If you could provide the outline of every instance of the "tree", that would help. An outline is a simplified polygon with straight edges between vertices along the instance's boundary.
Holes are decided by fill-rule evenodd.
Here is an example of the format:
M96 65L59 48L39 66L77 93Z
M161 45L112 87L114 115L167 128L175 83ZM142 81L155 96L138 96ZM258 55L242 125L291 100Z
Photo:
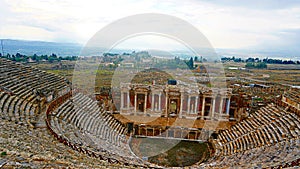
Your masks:
M249 62L247 63L246 63L245 67L248 68L252 69L251 68L263 69L267 68L267 64L263 62L253 63L254 62Z
M16 53L16 58L19 58L23 56L19 53Z
M234 62L242 62L242 59L240 58L236 58L235 57Z
M42 61L44 58L44 60L48 60L48 56L46 55L41 55L41 57Z
M246 63L245 67L248 68L254 68L254 63L253 62L249 62L247 63Z
M194 69L194 63L193 58L192 56L188 62L187 63L188 68L189 66L189 69Z
M15 55L12 55L12 61L16 61L16 59Z
M267 68L267 64L263 62L260 62L256 64L255 67L259 69L263 69Z
M198 58L199 57L195 56L194 61L197 62L198 62Z
M39 61L39 56L38 58L37 54L35 54L30 58L35 61Z
M24 61L24 55L19 54L21 53L16 53L15 59L14 60L18 62L23 61Z
M51 63L53 63L56 59L53 57L49 57L48 61Z
M50 57L51 57L56 59L57 57L57 55L53 53L52 53Z
M255 62L255 59L253 58L249 58L245 60L247 61L245 62Z
M70 60L74 61L78 59L78 57L76 56L72 56L72 59Z

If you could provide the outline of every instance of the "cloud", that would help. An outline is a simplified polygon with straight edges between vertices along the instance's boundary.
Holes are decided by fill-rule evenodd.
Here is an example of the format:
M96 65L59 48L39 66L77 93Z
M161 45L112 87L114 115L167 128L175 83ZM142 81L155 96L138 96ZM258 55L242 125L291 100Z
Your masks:
M289 0L285 1L277 0L257 0L249 1L227 0L193 0L181 1L169 0L161 2L157 0L152 1L140 0L130 0L94 1L48 0L39 1L33 0L5 0L0 2L0 12L2 20L0 27L0 38L30 39L52 41L75 42L84 44L91 37L100 29L112 22L123 17L141 13L146 13L150 12L168 14L181 18L189 22L195 26L207 37L214 47L219 48L243 48L256 47L262 45L267 48L282 46L293 49L294 47L299 46L299 42L294 37L299 37L300 31L291 31L300 29L300 2L296 0Z
M300 6L300 4L299 0L283 0L285 1L279 0L271 0L249 1L231 0L207 0L207 2L224 6L236 7L240 7L249 9L250 8L254 9L269 10L279 9L288 8L296 6Z

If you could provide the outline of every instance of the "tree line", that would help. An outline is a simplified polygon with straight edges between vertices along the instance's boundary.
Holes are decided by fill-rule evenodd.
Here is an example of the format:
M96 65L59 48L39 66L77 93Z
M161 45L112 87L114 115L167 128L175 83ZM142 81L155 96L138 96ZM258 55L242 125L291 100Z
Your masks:
M266 58L262 59L250 57L246 59L238 58L237 59L234 55L233 57L225 57L221 58L222 63L223 62L230 61L238 62L253 63L258 63L262 62L268 64L300 64L300 63L299 59L298 61L288 60L276 59Z
M64 57L58 56L57 55L53 53L50 55L36 55L38 54L30 55L31 56L24 55L19 53L13 54L12 55L8 53L6 55L2 55L0 52L0 57L3 58L5 58L13 61L20 62L27 62L25 63L32 62L48 62L52 63L58 61L65 60L74 61L78 59L78 56L68 56Z

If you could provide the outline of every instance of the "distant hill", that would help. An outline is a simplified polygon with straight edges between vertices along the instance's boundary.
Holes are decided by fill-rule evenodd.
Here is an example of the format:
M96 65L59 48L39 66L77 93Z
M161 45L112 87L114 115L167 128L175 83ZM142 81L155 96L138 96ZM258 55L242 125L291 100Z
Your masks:
M58 56L79 56L81 53L81 51L84 46L80 44L74 43L60 43L56 42L36 41L20 40L6 39L2 39L3 43L3 48L4 54L5 56L8 52L10 54L14 54L19 53L23 55L28 55L28 56L36 54L39 55L50 55L53 53L57 55ZM95 47L92 48L86 48L84 52L85 57L86 56L97 56L103 53L108 51L103 48L99 47L93 48ZM128 49L123 50L119 49L113 49L113 50L109 52L117 53L121 53L125 52L130 53L133 51ZM0 51L2 54L1 45L0 47Z
M72 43L60 43L56 42L36 41L18 40L6 39L2 39L3 43L3 48L5 56L7 53L14 54L19 53L25 55L31 55L35 54L40 55L50 55L54 53L58 56L79 56L81 51L84 46L82 44ZM234 56L243 58L254 57L266 58L267 57L272 58L283 59L300 60L300 56L298 50L278 49L274 50L266 49L254 50L256 49L228 49L216 48L217 55L221 57L230 57ZM108 51L100 47L95 48L87 48L84 52L84 56L97 56L103 52L107 52L118 53L120 54L125 52L130 53L136 49L115 49ZM181 58L188 59L191 57L189 52L183 51L173 50L175 51L166 51L171 52L175 56L180 56ZM0 52L2 53L1 47ZM205 55L205 50L203 54ZM158 54L163 54L162 52Z
M59 56L78 56L80 53L82 46L82 45L74 43L59 43L55 42L35 41L17 40L7 39L2 39L3 45L3 50L5 55L8 53L12 54L21 53L19 54L30 55L36 54L39 55L50 55L53 53L57 54ZM0 51L2 54L2 50L0 47Z

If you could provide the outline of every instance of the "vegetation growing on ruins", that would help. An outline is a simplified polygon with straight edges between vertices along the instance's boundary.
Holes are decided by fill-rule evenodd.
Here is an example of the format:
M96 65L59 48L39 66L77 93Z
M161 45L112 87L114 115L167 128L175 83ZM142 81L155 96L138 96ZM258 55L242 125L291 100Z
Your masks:
M135 142L130 146L138 146L131 149L137 154L135 155L141 156L140 158L144 157L148 158L149 162L163 166L171 167L175 167L190 166L198 162L200 163L208 159L210 155L209 154L208 143L201 143L194 141L182 141L169 139L153 138L133 138L132 142Z

